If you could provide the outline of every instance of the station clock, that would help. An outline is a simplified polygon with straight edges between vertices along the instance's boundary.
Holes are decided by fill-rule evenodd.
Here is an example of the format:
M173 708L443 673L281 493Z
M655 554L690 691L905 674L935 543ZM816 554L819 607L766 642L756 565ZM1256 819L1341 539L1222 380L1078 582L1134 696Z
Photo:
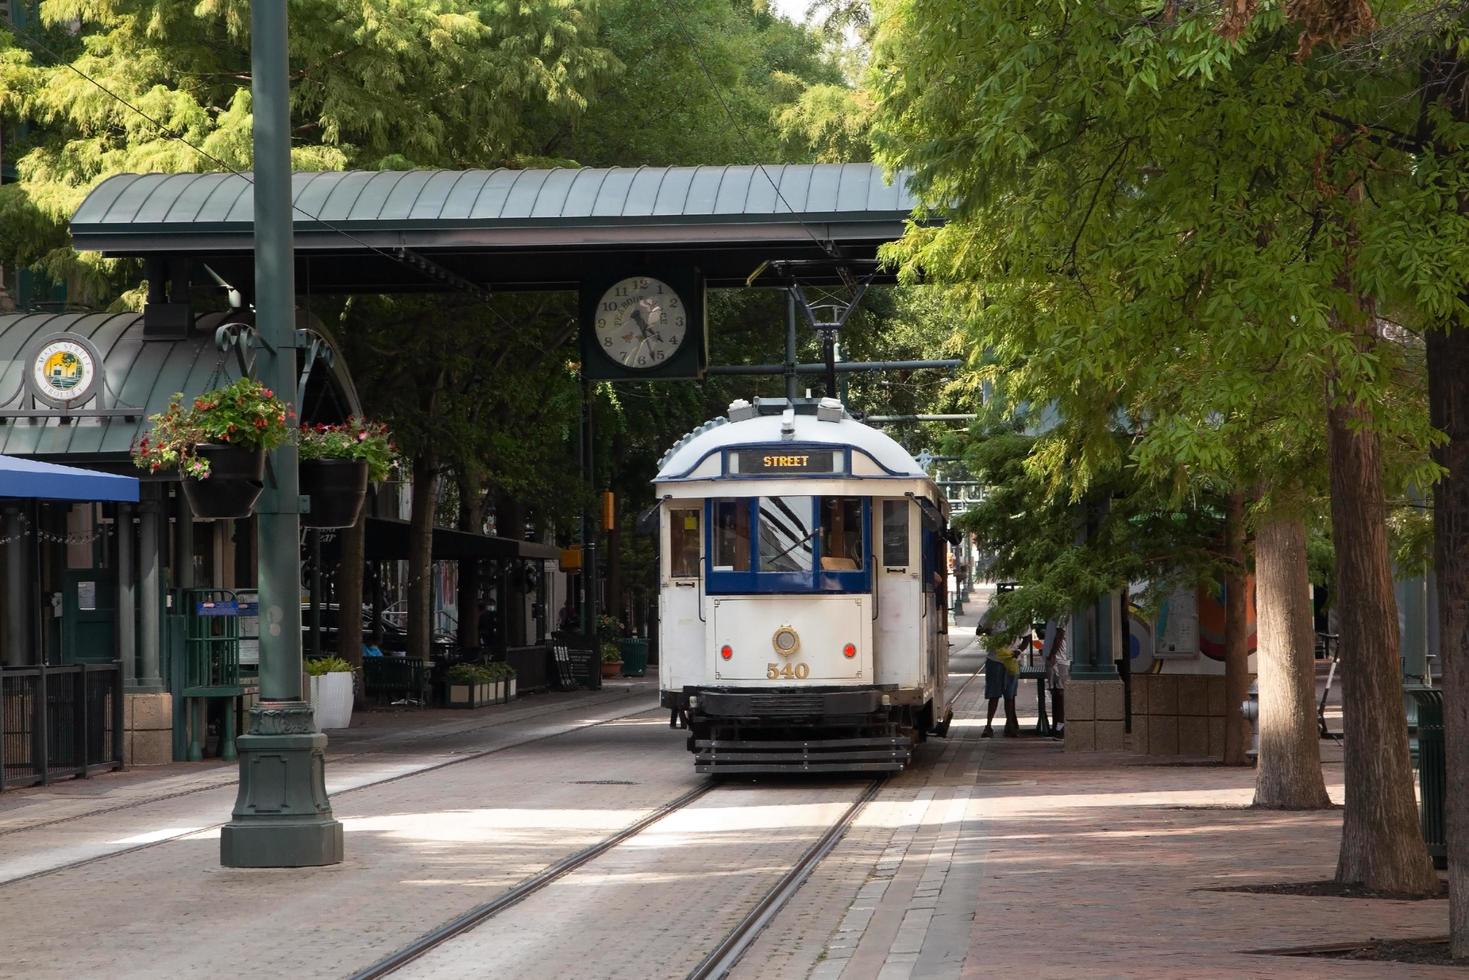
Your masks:
M593 380L664 380L702 377L707 364L707 335L705 313L705 288L702 276L694 268L644 268L613 270L582 283L580 329L583 372Z

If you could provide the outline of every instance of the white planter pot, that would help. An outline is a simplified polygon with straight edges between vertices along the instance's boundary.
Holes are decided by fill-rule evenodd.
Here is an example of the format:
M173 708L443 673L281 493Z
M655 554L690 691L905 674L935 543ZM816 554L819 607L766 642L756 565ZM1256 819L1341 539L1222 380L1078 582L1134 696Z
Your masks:
M507 700L515 698L517 687L517 678L510 678L507 682L508 687Z
M353 707L353 672L342 671L329 673L312 677L313 712L318 730L349 728Z
M493 701L498 702L502 700L504 695L505 686L503 681L497 680L492 684Z

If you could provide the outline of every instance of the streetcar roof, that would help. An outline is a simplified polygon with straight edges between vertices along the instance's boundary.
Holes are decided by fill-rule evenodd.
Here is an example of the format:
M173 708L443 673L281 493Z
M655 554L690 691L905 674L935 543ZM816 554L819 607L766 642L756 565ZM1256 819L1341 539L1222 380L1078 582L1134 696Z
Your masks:
M909 452L884 432L853 420L835 401L823 398L822 403L788 403L783 399L761 399L753 406L738 401L730 407L736 422L724 416L705 423L684 437L662 458L655 483L713 479L740 479L739 475L710 476L701 464L727 449L756 448L778 451L783 447L827 447L853 450L871 459L886 477L898 479L928 479L928 475Z

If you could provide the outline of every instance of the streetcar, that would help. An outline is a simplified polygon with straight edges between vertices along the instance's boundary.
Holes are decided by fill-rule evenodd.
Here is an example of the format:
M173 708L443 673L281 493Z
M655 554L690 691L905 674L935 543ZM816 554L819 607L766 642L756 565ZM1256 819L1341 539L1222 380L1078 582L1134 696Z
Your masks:
M914 744L932 734L946 735L951 713L946 702L948 502L914 458L887 434L853 419L835 398L736 400L725 416L700 425L664 454L656 478L660 544L659 682L672 727L686 730L698 773L894 772L907 766Z

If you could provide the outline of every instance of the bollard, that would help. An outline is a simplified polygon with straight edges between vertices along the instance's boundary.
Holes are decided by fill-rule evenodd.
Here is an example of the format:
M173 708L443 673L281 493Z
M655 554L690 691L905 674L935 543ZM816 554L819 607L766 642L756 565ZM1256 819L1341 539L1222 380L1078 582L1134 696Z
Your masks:
M1252 764L1258 762L1260 733L1258 720L1259 716L1258 683L1252 681L1247 699L1241 705L1242 716L1251 724L1252 737L1251 745L1246 754Z

